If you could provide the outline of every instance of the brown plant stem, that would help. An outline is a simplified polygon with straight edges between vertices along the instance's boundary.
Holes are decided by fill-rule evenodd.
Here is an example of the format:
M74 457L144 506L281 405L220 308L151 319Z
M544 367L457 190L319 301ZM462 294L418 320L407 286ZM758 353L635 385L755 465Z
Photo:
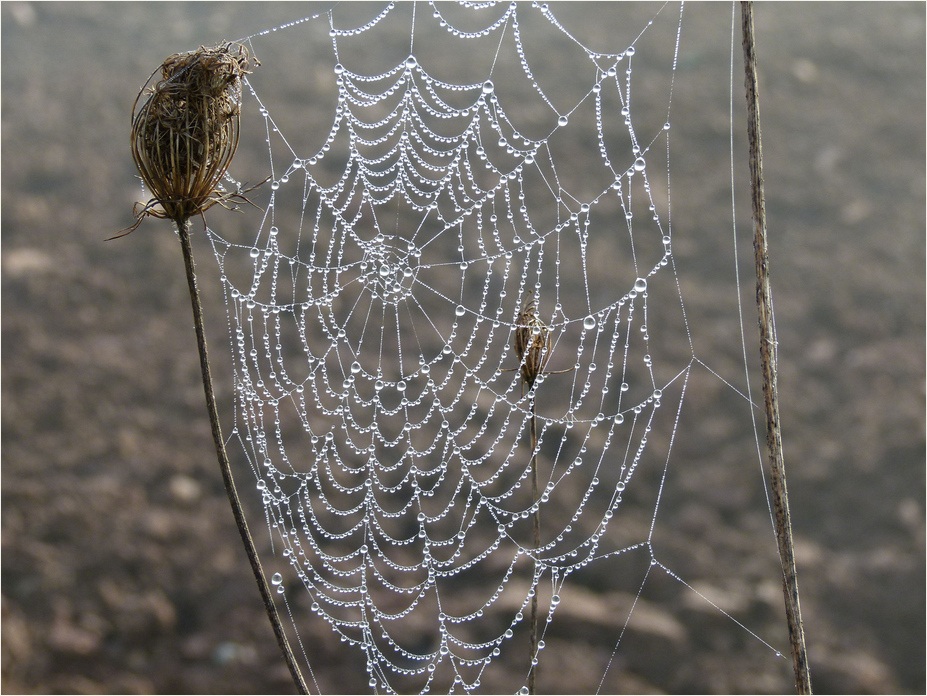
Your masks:
M196 282L194 258L190 239L191 223L189 218L175 220L180 239L191 300L204 389L214 442L220 470L235 520L265 606L267 614L297 690L301 695L309 693L290 647L278 614L237 493L223 439L213 387L208 357L202 306Z
M529 665L528 685L529 694L536 694L536 680L537 666L533 663L537 657L538 647L538 599L537 586L531 600L530 660ZM537 422L535 401L532 396L530 407L531 413L531 422L530 427L532 447L531 467L532 481L532 496L535 506L539 502L538 485L537 456ZM534 547L536 551L540 546L540 505L533 512Z
M777 361L775 337L773 329L772 302L768 268L768 250L766 228L760 120L757 92L757 75L752 2L741 2L745 65L745 80L748 114L749 157L752 187L755 256L757 279L756 292L759 316L760 347L767 428L767 442L770 463L775 525L780 559L783 575L783 587L789 636L792 653L797 693L812 694L808 660L801 617L794 550L791 530L778 404L776 368Z

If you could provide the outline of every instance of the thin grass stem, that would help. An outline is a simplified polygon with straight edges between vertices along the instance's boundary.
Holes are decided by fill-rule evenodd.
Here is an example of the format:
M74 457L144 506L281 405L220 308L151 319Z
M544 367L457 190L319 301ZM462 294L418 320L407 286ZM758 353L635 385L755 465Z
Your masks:
M535 400L532 396L530 407L531 417L530 427L531 435L531 452L532 497L535 507L533 517L534 547L535 551L540 548L540 516L537 457L537 421ZM530 658L529 666L528 685L529 694L536 694L537 654L538 650L538 594L536 586L531 601ZM535 580L537 579L535 570Z
M222 434L209 365L202 306L196 282L194 257L190 238L191 222L189 218L175 220L180 239L191 300L204 389L218 463L234 517L269 619L295 685L299 694L309 694L308 689L296 662L278 614L237 493Z
M745 80L748 114L749 157L752 189L755 255L757 279L756 292L759 316L760 346L767 427L767 442L770 463L775 525L782 571L786 613L797 691L800 695L812 693L808 660L801 617L797 576L790 520L779 414L776 369L777 361L770 281L763 178L760 120L757 90L757 73L752 2L741 2L745 67Z

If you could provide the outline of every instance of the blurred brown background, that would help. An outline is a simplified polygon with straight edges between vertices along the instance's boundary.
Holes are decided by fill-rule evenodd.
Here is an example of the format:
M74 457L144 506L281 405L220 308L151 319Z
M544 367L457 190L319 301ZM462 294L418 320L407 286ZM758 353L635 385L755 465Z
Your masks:
M232 521L216 467L205 411L179 250L166 222L150 221L125 241L102 242L127 224L139 190L128 147L129 111L139 87L168 54L245 36L326 9L311 3L2 3L2 691L9 693L292 692ZM756 6L767 202L780 353L780 398L805 627L816 692L925 692L925 265L925 6L920 3L772 3ZM673 110L691 118L690 139L674 139L674 225L694 244L674 248L692 275L687 307L694 326L713 326L713 302L705 298L729 235L727 111L731 5L687 4ZM673 455L717 493L697 506L681 491L669 491L661 516L697 562L677 568L689 582L720 591L735 613L776 631L776 647L786 648L768 521L762 501L736 499L725 490L734 464L724 451L681 444ZM612 689L643 692L780 692L791 688L790 667L716 612L695 611L676 595L654 605L675 628L621 643ZM580 672L602 673L616 634L577 620L559 635L557 666L542 672L542 690L581 691ZM357 691L367 682L362 663L345 653L326 627L301 627L319 684L327 691ZM213 263L203 236L197 240L221 410L232 413L226 326ZM603 27L595 3L551 4L572 30ZM294 105L275 114L304 121L309 98L294 75L276 89ZM303 56L331 47L302 45L297 35L280 50ZM253 532L264 543L259 501L253 500ZM736 72L735 112L742 123L741 75ZM705 432L717 426L718 409L706 407ZM260 55L270 69L281 70L281 56ZM654 8L628 7L635 19L653 14ZM317 106L322 134L331 115ZM762 566L766 581L753 584L754 568Z

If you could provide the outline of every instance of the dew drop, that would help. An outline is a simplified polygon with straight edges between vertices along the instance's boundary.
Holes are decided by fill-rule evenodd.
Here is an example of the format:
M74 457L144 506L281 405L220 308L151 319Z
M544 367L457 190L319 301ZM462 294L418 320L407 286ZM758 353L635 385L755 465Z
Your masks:
M596 326L596 319L591 315L586 317L583 323L584 329L589 330L593 330Z
M565 115L559 117L558 122L558 126L563 127L565 127L568 123L568 117Z
M494 89L494 85L491 80L487 80L483 83L482 90L484 94L492 93Z
M559 595L555 594L551 596L551 600L550 601L551 607L555 607L556 606L560 603L561 599Z
M283 580L281 573L277 572L278 573L274 573L271 579L271 583L276 586L281 584Z
M458 305L455 311L456 316L461 317L462 315L463 317L466 312L465 308L461 305Z
M638 157L635 161L633 167L635 171L643 171L646 167L646 163L643 157Z
M644 292L647 288L647 280L643 278L638 278L634 285L634 290L638 292Z

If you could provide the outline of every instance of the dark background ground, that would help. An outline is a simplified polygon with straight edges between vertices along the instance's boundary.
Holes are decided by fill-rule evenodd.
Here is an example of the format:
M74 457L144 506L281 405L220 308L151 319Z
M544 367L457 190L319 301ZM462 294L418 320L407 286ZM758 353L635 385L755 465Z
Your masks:
M127 145L129 108L141 82L170 53L252 33L318 11L298 4L4 3L2 7L2 504L2 688L4 692L259 692L291 690L258 599L215 468L190 325L189 306L175 238L163 223L150 222L126 241L101 242L126 224L139 191ZM780 350L781 406L805 623L817 692L925 692L924 181L924 4L775 4L757 6L766 186ZM703 118L703 134L674 155L674 215L693 210L687 226L696 248L676 248L691 261L690 323L713 322L712 301L699 299L712 273L709 230L725 224L727 80L730 5L688 5L675 107ZM693 448L687 469L720 492L698 506L682 493L664 515L679 543L698 561L681 569L702 588L712 587L783 649L776 571L767 559L771 542L762 507L737 512L726 488L733 462L721 450ZM720 616L668 600L655 606L654 630L623 644L615 690L778 692L789 689L789 668ZM559 662L544 687L552 691L584 691L583 671L600 674L615 637L594 621L573 619L558 636ZM303 628L323 690L350 691L367 681L326 629ZM225 321L214 283L207 301L223 411L231 409L227 362L221 360ZM204 245L199 252L204 274L215 268ZM703 430L718 426L707 407ZM698 212L693 201L709 201L713 210ZM588 606L608 607L605 593Z

